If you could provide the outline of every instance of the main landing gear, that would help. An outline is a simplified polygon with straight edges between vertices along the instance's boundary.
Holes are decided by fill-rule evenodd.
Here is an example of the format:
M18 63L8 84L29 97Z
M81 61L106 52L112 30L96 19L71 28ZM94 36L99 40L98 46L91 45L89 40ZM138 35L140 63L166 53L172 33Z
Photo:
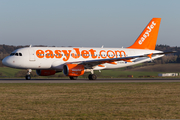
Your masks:
M72 80L77 80L78 77L76 76L70 76L69 78Z
M89 74L88 77L89 80L96 80L97 78L98 77L94 74ZM70 80L77 80L78 76L70 76L70 78L69 76Z
M29 69L28 68L27 73L25 77L26 80L30 80L31 79L30 72L33 72L31 71L33 70Z
M91 74L88 75L89 80L96 80L97 78L97 77L94 73L93 69L90 70Z
M87 71L92 73L88 75L88 79L91 80L96 80L97 78L98 77L94 74L93 70L91 70ZM69 76L70 80L77 80L78 76Z
M89 74L89 77L88 75L89 80L96 80L97 78L98 77L94 74Z
M90 70L91 74L88 75L89 80L96 80L97 78L97 77L94 73L93 69Z

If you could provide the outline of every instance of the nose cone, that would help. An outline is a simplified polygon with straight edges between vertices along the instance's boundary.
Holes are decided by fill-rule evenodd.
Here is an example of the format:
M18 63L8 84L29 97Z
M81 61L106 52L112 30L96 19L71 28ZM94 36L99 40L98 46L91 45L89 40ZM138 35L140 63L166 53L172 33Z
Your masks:
M3 65L14 68L16 68L18 64L15 62L15 58L11 57L12 56L9 56L5 57L2 61Z
M23 62L24 59L16 57L17 56L9 56L5 57L2 61L3 65L13 68L22 68Z
M5 57L2 61L3 65L4 65L9 67L11 63L10 62L9 57Z

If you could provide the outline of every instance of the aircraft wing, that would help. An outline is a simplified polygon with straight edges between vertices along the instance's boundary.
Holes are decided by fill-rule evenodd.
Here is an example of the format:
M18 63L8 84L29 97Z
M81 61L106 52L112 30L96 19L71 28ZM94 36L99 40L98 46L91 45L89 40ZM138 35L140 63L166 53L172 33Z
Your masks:
M119 61L132 62L131 59L133 59L143 57L147 57L151 58L152 56L159 55L167 54L171 53L175 53L177 51L164 51L166 52L154 53L141 55L133 56L124 57L116 58L99 59L91 60L83 61L73 62L69 62L72 64L76 63L77 64L81 64L86 66L91 67L102 64L106 63L115 64L117 64L114 62Z

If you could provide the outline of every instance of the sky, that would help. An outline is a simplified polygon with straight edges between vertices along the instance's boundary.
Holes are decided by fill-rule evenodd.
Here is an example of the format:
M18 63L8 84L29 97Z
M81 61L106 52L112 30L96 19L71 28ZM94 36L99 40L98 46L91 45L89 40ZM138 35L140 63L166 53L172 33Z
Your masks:
M162 18L158 37L157 44L160 44L174 46L180 46L180 0L0 0L0 44L13 45L17 46L20 45L36 45L59 46L89 47L101 47L102 45L105 47L127 47L133 44L137 38L152 18L155 17Z

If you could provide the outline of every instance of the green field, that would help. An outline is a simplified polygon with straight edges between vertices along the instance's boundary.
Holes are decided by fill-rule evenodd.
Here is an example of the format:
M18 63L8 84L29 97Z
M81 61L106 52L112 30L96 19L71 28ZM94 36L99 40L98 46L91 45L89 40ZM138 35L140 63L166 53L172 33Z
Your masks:
M125 78L130 75L133 75L134 78L145 77L157 77L158 75L158 73L162 73L173 72L179 73L180 71L180 64L161 64L153 65L149 64L148 66L143 66L143 64L139 64L137 65L131 67L133 68L129 69L123 68L118 69L106 70L102 70L101 72L97 71L95 71L95 73L98 77L99 78ZM23 78L26 74L26 70L15 69L6 67L0 67L0 77L11 78L16 78L14 77ZM60 73L56 73L56 75L45 77L43 77L37 76L35 70L32 73L32 78L66 78L68 77L64 76L62 72ZM89 73L85 73L83 76L79 76L79 78L87 78L87 77Z
M15 72L16 74L19 70L20 72L20 69L16 69L7 67L0 67L0 72L2 75L0 76L13 77L15 76Z
M95 73L98 77L99 78L125 78L129 75L133 75L133 77L138 78L136 77L143 76L158 76L158 73L160 72L156 72L140 71L135 71L125 70L125 71L121 69L117 69L113 70L102 70L101 72L97 71L95 71ZM24 73L20 76L17 77L20 78L24 78L24 77L26 74L26 70L15 69L11 68L4 67L0 67L0 73L2 73L2 75L0 75L0 77L11 78L15 78L15 77L17 78L16 74L19 72L20 73ZM37 76L34 70L33 73L33 75L36 75L36 76L32 76L32 78L60 78L64 77L62 78L66 78L68 77L64 76L62 72L60 73L56 73L56 75L44 77L40 76ZM79 76L79 78L87 78L90 73L88 73L90 72L86 73L82 76Z
M137 120L142 119L142 120L149 119L180 119L180 83L114 83L82 84L37 84L0 84L0 118L3 119L13 120L26 119L34 119L38 120L43 119L43 120L48 119L90 119L94 120L107 119L109 120L118 119L132 120L133 119Z

